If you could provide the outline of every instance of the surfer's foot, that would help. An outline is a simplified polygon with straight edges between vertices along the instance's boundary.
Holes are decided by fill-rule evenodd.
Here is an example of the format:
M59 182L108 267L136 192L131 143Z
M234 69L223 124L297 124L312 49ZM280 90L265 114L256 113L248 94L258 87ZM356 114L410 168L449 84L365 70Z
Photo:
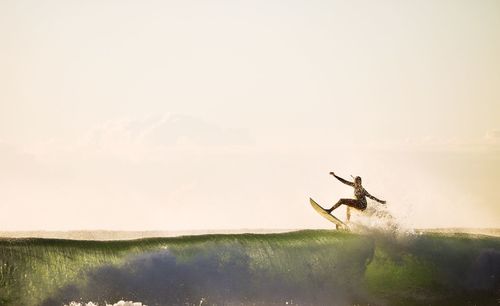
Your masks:
M334 210L332 209L327 209L325 210L328 214L332 214L330 213Z

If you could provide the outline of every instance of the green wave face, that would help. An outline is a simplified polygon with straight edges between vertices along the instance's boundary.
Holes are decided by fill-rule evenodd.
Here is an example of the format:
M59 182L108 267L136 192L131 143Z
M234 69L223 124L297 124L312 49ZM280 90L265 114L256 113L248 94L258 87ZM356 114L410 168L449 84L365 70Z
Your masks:
M235 305L378 305L496 305L500 299L500 238L481 236L427 234L398 236L386 234L364 235L331 231L312 230L278 234L210 235L147 239L127 241L87 241L36 239L0 240L0 305L62 305L71 301L92 301L102 303L124 299L138 301L148 305L200 305Z

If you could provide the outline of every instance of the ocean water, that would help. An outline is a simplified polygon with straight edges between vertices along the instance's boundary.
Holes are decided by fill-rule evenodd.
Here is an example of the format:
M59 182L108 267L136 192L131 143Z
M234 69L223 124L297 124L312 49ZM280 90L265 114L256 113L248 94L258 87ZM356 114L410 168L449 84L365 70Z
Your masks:
M199 305L497 305L500 301L500 238L491 236L447 233L409 233L376 231L352 233L323 230L307 230L273 234L221 234L142 239L122 241L92 241L53 239L0 239L0 305L30 306L77 305Z

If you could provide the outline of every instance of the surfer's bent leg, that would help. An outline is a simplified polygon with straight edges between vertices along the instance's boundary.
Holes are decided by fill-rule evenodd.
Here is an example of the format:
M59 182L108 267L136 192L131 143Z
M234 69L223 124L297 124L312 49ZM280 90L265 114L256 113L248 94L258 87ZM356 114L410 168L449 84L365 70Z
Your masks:
M342 205L346 205L351 207L358 208L360 205L358 200L354 199L347 199L343 198L345 199L340 199L337 203L330 208L331 209L325 210L328 211L330 213L337 208Z

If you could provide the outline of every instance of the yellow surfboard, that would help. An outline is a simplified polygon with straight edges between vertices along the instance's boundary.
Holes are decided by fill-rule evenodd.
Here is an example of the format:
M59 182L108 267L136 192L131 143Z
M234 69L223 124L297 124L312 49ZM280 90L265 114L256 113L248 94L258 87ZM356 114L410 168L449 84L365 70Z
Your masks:
M311 198L310 199L310 203L313 208L322 216L326 219L335 224L337 229L341 228L344 229L348 230L349 229L347 225L343 222L334 216L330 214L322 207L318 204Z

